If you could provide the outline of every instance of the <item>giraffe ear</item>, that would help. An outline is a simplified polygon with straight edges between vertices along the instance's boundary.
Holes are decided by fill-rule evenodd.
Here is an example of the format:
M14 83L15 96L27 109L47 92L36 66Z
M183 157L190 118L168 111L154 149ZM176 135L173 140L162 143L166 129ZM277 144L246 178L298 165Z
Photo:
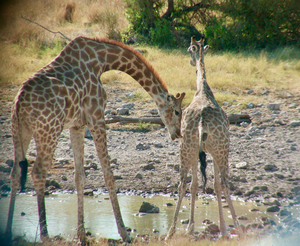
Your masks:
M209 51L207 50L211 47L209 45L205 45L207 46L204 46L203 51L204 49L204 54L205 54Z
M183 98L184 100L185 94L185 92L181 93L182 94L178 93L176 94L176 98L181 105Z

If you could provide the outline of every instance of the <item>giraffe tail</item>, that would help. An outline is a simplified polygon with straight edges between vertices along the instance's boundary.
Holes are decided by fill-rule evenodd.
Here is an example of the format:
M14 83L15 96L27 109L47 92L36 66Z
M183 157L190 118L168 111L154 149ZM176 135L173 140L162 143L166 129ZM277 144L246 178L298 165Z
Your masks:
M23 147L22 134L22 127L19 116L19 104L17 101L15 105L15 110L13 113L12 121L14 119L18 129L17 131L19 136L17 136L20 140L21 145L22 155L24 159L22 160L18 163L21 169L20 183L21 187L21 192L25 192L26 186L28 167L28 161L26 158Z
M205 189L207 181L206 170L207 165L206 158L206 153L204 151L200 150L199 154L200 168L202 176L203 184L203 191L205 194Z
M205 190L207 181L206 170L207 165L206 158L206 154L203 150L203 143L207 138L207 133L204 131L203 126L200 126L199 137L200 135L200 148L199 152L200 170L202 175L203 187L203 193L205 193Z

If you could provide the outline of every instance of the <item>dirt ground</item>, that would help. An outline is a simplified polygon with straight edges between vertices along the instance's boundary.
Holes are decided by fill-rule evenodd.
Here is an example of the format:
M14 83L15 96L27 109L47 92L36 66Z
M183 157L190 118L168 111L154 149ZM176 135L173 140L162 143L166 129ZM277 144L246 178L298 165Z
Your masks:
M300 120L299 95L277 94L270 91L263 95L259 95L263 102L258 105L251 105L241 113L248 113L252 118L252 124L230 125L230 138L231 142L229 158L230 189L233 196L260 203L279 206L282 211L300 203ZM172 141L166 129L158 125L139 124L134 126L126 126L119 124L109 124L107 128L108 149L118 192L126 192L132 194L157 193L176 193L179 180L179 140ZM68 131L64 131L57 147L52 166L47 178L46 190L50 193L54 190L75 190L73 156L70 144ZM0 193L5 195L10 189L10 182L9 175L13 158L13 147L10 129L10 111L12 103L7 101L1 101L0 130L1 139L0 144L1 151L0 160ZM85 166L86 180L85 189L90 190L106 190L100 164L91 138L85 138ZM128 102L126 96L130 91L122 89L107 87L108 97L107 110L117 111ZM130 116L138 117L152 114L155 107L151 100L141 103L136 101L129 111ZM207 172L208 176L207 191L213 193L213 170L211 158L208 154L208 163ZM26 155L31 164L30 171L36 156L33 140ZM30 173L27 180L27 190L34 189ZM200 170L198 170L199 186L199 196L202 195L202 184ZM228 105L223 108L228 112L232 112L237 105ZM300 224L298 218L293 218L292 226L298 228ZM12 93L16 93L16 89L12 89ZM284 203L288 207L283 207Z

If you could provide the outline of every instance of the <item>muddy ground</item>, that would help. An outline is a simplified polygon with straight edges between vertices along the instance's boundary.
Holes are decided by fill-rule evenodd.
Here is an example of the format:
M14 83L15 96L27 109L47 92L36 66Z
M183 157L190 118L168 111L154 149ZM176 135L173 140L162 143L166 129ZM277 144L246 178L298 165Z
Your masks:
M269 90L262 94L256 93L263 103L255 105L249 103L248 108L241 111L252 116L252 124L230 125L230 137L231 143L229 159L229 166L230 188L232 195L243 199L265 204L275 208L275 212L288 210L293 206L300 203L300 114L299 95L292 95L288 93L276 93ZM127 126L120 124L108 124L107 131L108 149L115 178L116 187L119 192L129 192L133 194L156 193L169 193L176 194L179 181L179 140L172 141L166 129L158 125L140 124ZM52 167L48 174L46 188L48 193L59 190L75 191L73 156L68 131L64 131L57 147L54 158ZM10 127L10 117L11 101L1 101L0 129L0 146L1 150L0 159L0 193L4 195L9 193L10 187L9 173L11 169L13 157L13 148ZM155 114L155 106L150 99L142 103L137 101L130 105L132 99L127 98L134 96L129 90L114 87L107 87L108 96L107 113L118 113L123 106L129 108L129 116L135 117ZM106 190L100 164L91 138L85 138L85 164L86 182L85 187L87 191L94 190ZM208 176L207 191L213 193L213 171L211 158L208 154L208 163L207 172ZM300 227L300 221L288 213L281 218L284 219L290 218L287 222L292 228L296 229ZM36 156L33 140L26 155L31 164L30 172ZM232 105L225 102L224 109L228 112L234 112L238 106L238 101ZM33 189L33 183L30 175L28 175L27 186L28 191ZM200 172L198 169L199 187L199 196L202 195L202 184ZM246 92L256 94L255 90ZM12 93L16 93L16 89L12 88Z

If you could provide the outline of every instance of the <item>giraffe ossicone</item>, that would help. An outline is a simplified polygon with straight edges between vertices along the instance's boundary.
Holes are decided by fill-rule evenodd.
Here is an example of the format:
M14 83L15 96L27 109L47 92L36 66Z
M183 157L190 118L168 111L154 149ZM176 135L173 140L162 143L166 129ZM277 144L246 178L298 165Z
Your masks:
M197 90L191 103L184 111L182 117L181 133L182 137L180 140L180 184L178 188L179 197L177 203L172 224L169 229L166 240L170 238L174 235L179 211L187 186L187 174L192 169L192 180L190 188L191 196L189 223L187 229L188 233L192 234L194 230L194 218L195 202L198 189L197 170L198 161L200 161L200 169L204 179L204 188L205 190L206 176L205 172L206 164L206 152L210 154L213 158L214 176L214 187L217 197L220 220L220 230L223 236L226 234L226 229L221 199L221 192L223 192L229 207L235 227L238 227L238 221L230 196L228 184L228 166L229 146L230 142L229 135L229 122L225 113L218 104L206 80L204 61L204 53L208 50L208 46L204 46L204 36L198 42L192 37L190 46L187 51L191 54L191 59L190 64L196 66L197 74Z
M32 136L36 143L37 156L32 172L32 176L37 196L41 240L48 239L44 192L47 173L51 166L54 152L63 129L70 129L70 136L72 148L74 153L75 171L75 181L78 197L78 221L77 234L79 239L84 243L85 239L83 197L85 172L84 171L84 136L86 125L90 129L93 137L112 205L119 233L123 240L129 242L130 238L126 231L121 214L116 192L113 173L111 169L108 155L104 113L107 99L107 95L100 79L101 74L110 70L117 70L125 72L133 78L145 89L155 102L158 108L161 118L168 130L172 139L180 137L181 111L181 104L185 94L180 92L175 97L169 93L166 85L146 59L137 51L122 43L107 39L79 37L70 42L55 59L24 82L14 101L11 122L15 158L11 175L12 185L6 232L9 241L12 235L12 226L16 194L21 181L23 191L25 184L26 172L26 153Z

